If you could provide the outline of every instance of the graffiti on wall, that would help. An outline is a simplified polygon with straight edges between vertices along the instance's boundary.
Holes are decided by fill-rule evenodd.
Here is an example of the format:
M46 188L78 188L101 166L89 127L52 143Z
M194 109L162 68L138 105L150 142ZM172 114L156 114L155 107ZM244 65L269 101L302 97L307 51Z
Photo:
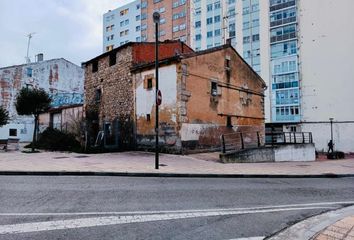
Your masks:
M57 93L55 94L51 94L50 96L52 100L51 105L53 107L58 107L66 105L83 104L84 99L83 98L83 94L79 93Z

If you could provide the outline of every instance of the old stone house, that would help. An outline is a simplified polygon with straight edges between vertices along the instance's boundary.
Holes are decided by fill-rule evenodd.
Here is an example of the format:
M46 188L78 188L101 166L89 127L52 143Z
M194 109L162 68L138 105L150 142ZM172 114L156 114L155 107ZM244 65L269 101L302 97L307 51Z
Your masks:
M264 139L264 92L266 88L265 83L239 55L229 43L222 46L199 52L181 55L166 59L160 63L159 78L159 88L162 92L162 104L160 108L160 141L166 150L177 152L182 152L218 149L220 145L220 135L227 133L243 132L248 137L244 140L252 144L257 142L259 137ZM136 123L137 146L141 148L154 147L155 121L155 75L153 64L143 64L132 69L135 87Z
M264 138L264 91L266 87L264 82L238 54L233 47L229 44L196 53L183 43L176 41L169 41L161 44L160 53L159 88L162 92L162 103L160 107L160 126L159 130L160 142L164 150L174 152L185 152L193 150L217 149L220 145L220 137L222 133L245 132L257 132ZM149 148L154 146L155 122L155 94L154 43L128 43L110 52L105 53L85 63L85 112L90 126L91 144L97 144L100 136L102 136L102 142L106 147L127 148L125 147ZM254 142L258 140L251 137L247 141Z
M83 63L85 71L85 101L84 108L88 131L89 141L91 145L103 145L107 148L117 148L121 149L134 148L136 143L135 132L135 88L131 69L135 66L153 62L155 57L155 47L154 43L139 43L130 42ZM167 41L160 43L159 58L163 59L182 54L194 52L193 50L183 43L179 41Z

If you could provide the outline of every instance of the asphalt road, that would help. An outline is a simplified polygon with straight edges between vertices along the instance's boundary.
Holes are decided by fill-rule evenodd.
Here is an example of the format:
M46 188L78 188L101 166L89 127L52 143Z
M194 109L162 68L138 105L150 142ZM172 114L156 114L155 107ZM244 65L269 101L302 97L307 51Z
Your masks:
M233 239L268 236L300 220L319 213L339 208L345 205L354 204L354 178L326 179L237 179L159 178L99 177L0 176L0 239L144 239Z

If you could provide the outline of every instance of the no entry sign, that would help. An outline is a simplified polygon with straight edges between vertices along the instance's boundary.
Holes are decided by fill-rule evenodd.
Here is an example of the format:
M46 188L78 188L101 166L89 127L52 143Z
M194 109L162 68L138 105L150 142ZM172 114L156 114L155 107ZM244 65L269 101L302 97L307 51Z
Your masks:
M160 90L157 91L156 103L157 105L161 105L162 99L162 94Z

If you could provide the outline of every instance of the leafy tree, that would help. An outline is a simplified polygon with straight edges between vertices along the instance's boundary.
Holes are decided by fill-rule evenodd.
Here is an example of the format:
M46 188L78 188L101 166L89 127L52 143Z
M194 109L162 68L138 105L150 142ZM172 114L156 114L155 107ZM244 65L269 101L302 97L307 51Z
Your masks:
M35 123L33 135L32 148L32 152L34 152L34 148L36 143L36 138L38 129L39 121L39 114L46 112L49 109L50 105L51 99L47 93L44 90L40 89L36 89L22 88L19 93L17 97L15 106L17 111L19 115L34 115L35 119Z
M9 115L7 111L2 107L0 105L0 127L6 125L8 123L9 119Z

